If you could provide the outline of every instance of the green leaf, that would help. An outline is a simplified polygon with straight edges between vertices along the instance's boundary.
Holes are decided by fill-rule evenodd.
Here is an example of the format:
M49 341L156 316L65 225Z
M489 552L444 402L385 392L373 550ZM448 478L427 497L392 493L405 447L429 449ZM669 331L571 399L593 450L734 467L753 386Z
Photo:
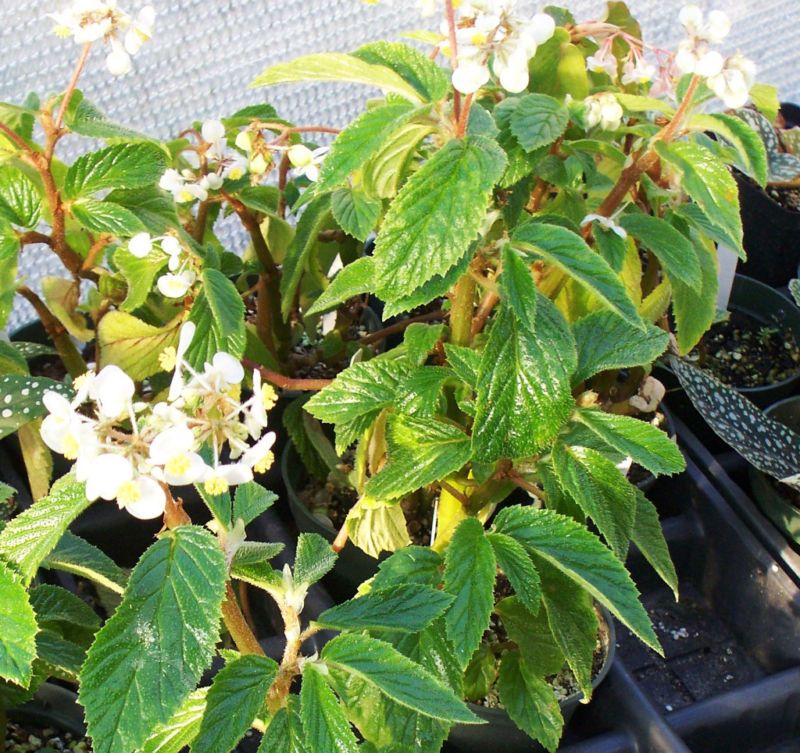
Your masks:
M660 218L640 213L629 213L621 217L619 223L624 229L657 257L670 280L678 280L699 293L702 287L702 280L699 262L690 240L666 221Z
M141 188L126 190L114 190L106 196L106 201L111 201L132 211L142 222L150 233L154 235L161 235L170 230L177 230L181 228L174 202L171 195L155 186L147 186Z
M42 562L41 567L59 570L81 576L106 588L116 593L122 594L127 582L127 578L124 572L104 553L83 539L67 531L60 539L55 547Z
M584 409L576 412L576 418L610 446L632 458L633 462L642 466L655 475L664 474L671 475L685 470L685 460L676 443L663 431L647 422L627 416L613 414L602 411Z
M770 123L774 123L780 110L780 102L777 87L768 84L760 83L755 83L750 89L750 98L759 111L764 114Z
M234 284L219 271L211 268L205 268L202 275L204 293L212 314L219 337L226 341L231 337L240 334L245 313L244 303Z
M587 592L579 585L551 565L540 561L543 586L543 600L548 623L551 634L566 660L587 700L592 697L593 657L597 643L598 629L598 621L593 603Z
M706 148L698 144L686 141L668 143L656 142L655 147L657 153L675 172L681 187L701 208L712 224L720 228L734 240L733 250L742 254L742 229L737 186L727 167Z
M768 166L767 153L763 142L757 132L737 117L721 113L697 114L692 116L688 123L691 128L703 132L710 131L720 136L735 149L738 157L737 164L744 172L755 180L762 188L768 181Z
M408 123L391 136L383 148L364 165L363 172L364 184L371 194L381 198L393 198L406 178L415 152L421 141L436 130L431 123Z
M17 271L20 242L13 230L6 222L0 221L0 326L5 327L12 310L16 292Z
M191 744L197 735L205 712L208 687L203 687L193 692L167 722L158 726L152 733L140 749L138 753L180 753Z
M242 656L228 663L216 674L206 697L206 707L198 733L191 745L192 753L227 753L232 750L250 727L263 705L268 691L277 673L278 665L271 658L251 654Z
M473 389L477 387L479 373L481 360L481 355L475 350L471 348L445 343L444 348L447 358L448 364L460 379L466 384Z
M126 279L128 289L126 298L120 306L120 309L126 312L131 312L143 305L152 288L156 277L163 268L167 265L168 259L166 255L158 253L151 253L143 258L136 257L125 247L120 246L114 253L114 264Z
M156 141L153 138L108 120L104 114L85 98L81 98L76 108L69 107L65 119L65 123L71 131L80 135L96 139L138 141Z
M420 102L420 97L416 89L395 72L381 65L374 65L351 55L340 53L322 53L304 56L285 63L279 63L269 67L251 82L250 87L270 86L277 84L310 81L340 81L364 84L397 94L414 102Z
M420 366L427 360L428 356L442 337L446 326L442 324L435 324L413 323L406 328L403 341L406 349L408 359L413 365Z
M319 179L313 190L318 194L342 185L355 171L359 169L385 145L393 134L420 112L410 102L394 101L365 111L337 135L322 166Z
M449 368L438 366L421 366L414 370L402 384L399 389L397 407L398 411L419 417L432 417L440 410L442 390L445 384L454 379L454 374Z
M512 242L516 247L531 253L537 258L542 258L548 263L563 271L593 293L611 309L631 324L641 330L645 328L633 302L630 298L622 281L603 258L589 247L580 236L563 227L535 222L528 222L516 228L512 236Z
M505 654L500 664L498 687L501 702L510 717L518 727L552 753L557 749L563 726L563 719L558 702L551 687L544 679L537 677L529 671L518 652L510 651Z
M312 397L306 405L306 409L310 414L323 422L337 424L348 423L364 416L376 416L384 408L393 405L399 383L406 375L408 371L399 369L397 363L380 359L354 364L338 375L331 384Z
M34 612L29 601L25 588L5 565L0 562L0 677L26 688L32 677L32 664L36 654L36 646L35 637L38 630Z
M407 181L388 211L377 239L374 253L376 294L386 301L409 295L438 275L444 275L466 255L482 224L490 201L492 188L502 174L506 157L496 144L480 137L451 140L431 158Z
M36 614L38 623L43 627L53 623L63 623L81 628L92 633L100 627L100 619L96 613L87 603L77 596L64 588L48 584L40 584L30 590L30 602Z
M85 314L79 311L80 288L79 281L48 276L42 279L41 283L43 298L50 310L70 335L84 342L90 341L93 337L93 331L87 325L87 320Z
M536 285L533 279L530 268L510 246L504 246L502 253L502 261L503 269L500 279L504 305L511 309L521 327L530 332L535 332L536 295Z
M326 312L335 308L354 297L370 291L373 286L373 275L374 261L372 257L362 257L344 267L335 277L306 312L309 316Z
M382 201L369 196L362 191L348 188L341 188L334 192L331 199L331 209L335 220L346 233L364 242L376 226L382 210Z
M300 584L311 585L319 580L331 570L335 564L337 555L333 550L329 542L321 536L313 533L301 533L298 539L297 549L293 573L295 582Z
M561 487L595 523L599 530L622 562L626 556L635 515L635 501L634 488L612 461L594 449L578 446L557 445L553 451L553 465Z
M498 566L508 579L515 593L524 607L531 613L535 615L539 609L541 598L541 584L538 572L525 548L515 539L500 533L491 533L486 536L493 549Z
M281 300L281 309L286 319L294 304L295 295L309 255L316 244L318 234L329 216L331 201L330 195L323 195L312 200L303 213L297 225L296 232L289 246L283 266L280 284Z
M426 305L435 299L446 296L452 289L462 275L467 273L472 256L467 252L460 261L443 275L437 275L410 294L384 302L383 319L402 313L410 311L420 306Z
M674 108L669 105L663 100L652 97L630 94L622 92L614 92L614 95L619 104L627 111L636 113L647 112L657 112L666 115L671 118L674 114Z
M247 525L272 506L277 499L277 495L255 482L247 482L236 487L232 517L234 521L241 519Z
M122 603L98 634L83 668L79 700L85 709L88 727L96 753L127 753L142 746L157 725L166 723L182 705L210 663L219 632L220 610L225 589L226 569L224 557L213 534L197 526L183 526L167 532L146 551L133 571Z
M122 206L109 201L99 201L89 198L84 198L71 205L71 212L81 225L92 232L111 234L116 237L129 238L146 228L134 213Z
M620 237L617 233L612 230L608 230L596 222L592 226L596 249L616 273L620 273L623 269L626 255L628 250L628 244L626 240Z
M399 415L393 415L387 421L388 464L369 480L364 491L375 499L386 500L396 498L434 482L443 480L467 464L471 454L469 437L457 426L440 420Z
M183 316L178 317L163 327L153 326L123 311L111 311L101 319L97 332L97 339L99 346L98 369L110 364L116 365L137 381L141 380L163 370L159 362L159 356L165 348L176 345Z
M678 349L681 355L685 355L694 348L711 325L716 317L716 305L718 285L717 264L717 253L712 243L701 241L696 235L694 249L700 263L702 278L702 290L698 293L675 280L672 285L673 291L672 309L676 324Z
M598 311L590 314L576 322L573 327L578 353L578 366L572 380L573 386L602 371L634 367L651 363L664 353L669 344L669 334L662 329L648 324L644 335L640 330L610 311Z
M357 58L371 64L385 66L392 69L416 89L419 94L425 101L434 102L444 98L450 89L450 81L447 73L425 54L408 45L398 42L377 41L364 45L351 54Z
M81 667L85 659L85 650L72 641L65 639L57 633L43 628L37 635L36 639L37 663L41 663L47 671L48 675L68 682L75 683L79 682L79 675Z
M49 391L54 391L68 398L72 398L72 390L64 384L50 379L24 375L8 374L0 377L0 439L16 432L22 426L39 417L46 415L47 411L42 401L44 394Z
M339 630L359 629L380 630L390 630L407 633L414 633L422 630L444 613L453 600L449 595L426 585L412 584L403 584L382 590L373 588L368 594L350 600L327 610L315 622L327 627Z
M83 155L68 169L64 181L64 193L66 198L71 199L92 194L103 189L133 189L155 184L165 171L166 161L164 152L156 145L145 143L132 143L115 145Z
M304 666L300 697L301 703L301 715L306 742L311 751L345 753L357 753L359 747L352 729L338 700L328 685L321 669L310 662Z
M678 600L678 577L670 555L656 508L638 488L636 494L637 501L635 522L631 537L632 542L636 545L645 558L662 579L673 591L676 601Z
M444 685L425 669L403 655L388 643L364 635L352 634L343 634L328 642L322 652L322 660L332 667L364 680L392 700L423 715L446 721L472 724L481 722L450 689Z
M5 164L0 174L0 217L15 225L25 228L33 228L38 225L41 213L41 199L38 189L21 169Z
M49 555L73 520L91 504L85 495L85 484L77 482L72 474L67 474L54 483L48 496L41 499L15 517L0 533L0 555L20 573L25 584L30 583L43 560Z
M281 708L271 720L258 749L258 753L311 753L306 747L300 715L297 708L296 697L290 695L288 708Z
M378 571L372 581L372 587L376 590L388 589L406 584L416 584L434 587L438 586L441 580L442 557L430 547L414 546L406 546L378 564Z
M473 455L487 462L503 458L514 459L532 456L552 440L571 413L575 403L570 391L570 373L574 364L569 362L574 356L574 345L562 341L562 330L571 338L565 324L550 302L542 296L539 300L535 332L531 332L520 323L514 311L504 305L496 316L482 357L477 386L477 410L472 440Z
M647 614L638 599L638 592L624 566L598 538L572 519L549 510L537 510L517 505L500 510L495 520L495 529L516 539L532 554L538 555L574 580L611 611L648 645L657 651L661 650Z
M517 596L503 598L495 607L495 613L499 618L510 640L516 643L522 658L529 669L539 676L555 675L561 671L565 663L565 658L550 629L544 609L535 615L525 608Z
M475 518L466 518L458 526L447 548L445 557L444 590L455 598L445 617L448 637L453 645L461 666L466 667L489 624L489 618L494 602L494 591L496 564L493 547L487 539L481 522Z
M393 552L411 544L402 507L398 504L362 497L350 510L346 519L347 532L353 544L375 559L379 558L383 551Z
M204 363L212 361L214 355L221 351L226 352L236 358L240 358L244 353L247 340L247 331L243 318L239 320L235 331L226 338L220 330L204 291L197 296L190 312L189 319L196 325L196 333L186 354L186 359L194 368L202 370ZM229 326L234 325L233 317L226 317L226 321ZM181 323L179 318L177 325Z
M541 147L550 145L565 132L569 119L569 112L566 106L559 100L544 94L528 94L520 98L518 105L514 109L510 118L510 125L511 131L525 150L529 152Z

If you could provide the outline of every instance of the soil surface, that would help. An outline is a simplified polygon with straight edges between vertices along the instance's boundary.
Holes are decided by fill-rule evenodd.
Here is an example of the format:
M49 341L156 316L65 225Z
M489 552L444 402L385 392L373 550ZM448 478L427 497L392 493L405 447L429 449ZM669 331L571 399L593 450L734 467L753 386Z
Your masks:
M767 194L782 207L789 210L800 212L800 190L793 188L787 188L771 186L767 186Z
M695 353L701 366L710 370L724 383L737 388L765 386L775 384L798 373L800 369L800 348L793 332L778 326L768 326L739 311L733 311L727 321L715 324L704 336Z
M669 589L660 589L644 597L643 601L665 653L664 659L644 645L623 626L617 623L617 644L620 656L657 707L668 713L751 682L762 676L763 672L723 622L717 617L708 601L691 583L680 583L680 601L676 603Z
M3 750L9 753L26 753L36 751L43 753L53 753L61 751L79 751L83 753L88 753L92 751L91 743L87 737L77 738L69 732L62 732L52 727L41 727L32 723L19 724L14 722L9 722L6 732Z

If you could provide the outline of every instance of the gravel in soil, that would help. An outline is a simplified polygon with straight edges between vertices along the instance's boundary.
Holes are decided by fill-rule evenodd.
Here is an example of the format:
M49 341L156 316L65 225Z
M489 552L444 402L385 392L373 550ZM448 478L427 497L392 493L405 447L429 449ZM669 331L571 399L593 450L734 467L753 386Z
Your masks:
M693 353L701 366L710 370L724 383L737 388L758 387L775 384L800 372L800 348L793 332L778 325L772 326L766 325L739 311L732 311L728 320L712 326Z
M645 646L622 625L617 625L617 644L620 656L645 691L659 708L666 712L671 712L718 694L749 683L762 676L763 672L727 627L714 613L709 603L692 584L680 584L680 602L676 603L670 591L664 588L643 597L643 601L665 653L664 659Z
M91 743L87 737L76 738L72 733L59 731L51 727L41 727L33 723L22 724L14 722L8 722L3 749L8 753L26 753L36 751L43 753L54 753L62 751L74 751L84 753L90 753L92 749Z
M769 186L767 188L767 194L782 207L786 209L800 212L800 190L793 188L788 188Z

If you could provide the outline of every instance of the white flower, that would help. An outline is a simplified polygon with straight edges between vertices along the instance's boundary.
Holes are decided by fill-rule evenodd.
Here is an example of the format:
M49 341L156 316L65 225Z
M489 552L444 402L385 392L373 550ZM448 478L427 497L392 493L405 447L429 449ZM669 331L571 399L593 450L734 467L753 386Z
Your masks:
M219 465L213 468L208 468L206 472L203 480L206 491L210 494L216 495L225 493L230 486L242 484L253 480L253 475L252 468L241 463Z
M588 97L584 100L586 111L586 124L588 129L599 125L604 130L615 130L619 128L624 114L623 109L612 93L605 92Z
M201 478L206 472L207 466L199 454L195 450L196 440L191 430L184 423L166 429L155 437L150 445L149 458L155 465L163 467L164 480L170 485L184 485L193 483Z
M215 389L219 391L225 391L231 386L240 384L244 377L244 370L239 360L224 352L220 352L214 355L211 364L206 363L203 375L204 379Z
M199 182L192 182L187 176L182 174L173 168L168 168L160 179L159 185L162 189L171 192L176 203L187 203L192 202L197 199L204 202L208 197L208 190Z
M718 44L727 36L731 28L730 18L724 12L716 10L709 12L707 23L702 10L697 5L687 5L682 8L679 14L679 20L690 37L713 44Z
M116 498L119 505L136 518L146 520L156 518L163 514L166 504L166 495L164 490L156 480L147 476L141 475L122 484L117 490Z
M593 222L597 222L599 224L607 231L613 232L623 239L627 239L627 233L625 229L616 223L613 219L602 215L592 213L586 215L581 222L581 227L587 226Z
M648 63L641 56L635 61L631 59L627 60L623 66L623 73L621 81L623 85L634 84L645 84L652 80L656 74L656 67Z
M477 91L489 81L491 77L489 69L487 65L472 61L458 62L460 63L452 75L452 83L455 88L463 94L472 94Z
M107 500L112 500L116 498L119 488L127 482L132 480L134 474L133 467L130 461L121 455L112 453L103 453L94 458L92 463L86 469L86 477L77 479L86 481L86 497L90 502L100 498Z
M251 468L256 467L256 468L271 456L271 450L276 440L276 436L275 432L268 432L257 442L244 452L241 459L241 463ZM267 463L271 465L271 460Z
M201 133L203 140L209 144L205 155L210 159L217 161L222 161L225 156L226 149L225 126L218 120L207 120L202 124Z
M313 182L317 181L319 177L319 168L330 148L324 147L318 148L312 151L302 144L296 144L289 148L287 153L289 161L297 171L299 175L303 175Z
M603 46L593 55L589 56L586 60L587 71L601 73L606 73L609 77L614 78L617 73L618 61L611 51L610 46Z
M202 188L206 190L217 190L223 186L223 177L215 173L209 173L201 178L199 183Z
M135 384L129 376L117 366L112 364L104 367L92 381L89 390L89 395L97 404L101 416L108 419L116 419L123 415L127 416L131 408L131 403L135 390Z
M186 270L176 273L171 272L160 276L157 282L157 287L160 293L166 297L171 298L183 298L196 280L196 273L191 270Z
M249 160L243 155L237 152L233 152L232 156L226 158L222 175L224 179L235 180L239 180L247 173L249 165Z
M155 11L152 5L147 5L142 8L126 33L124 42L127 52L133 55L137 54L141 48L143 44L151 39L153 31L155 19Z
M76 459L80 453L81 447L91 443L93 435L90 428L84 426L80 416L66 398L54 391L47 391L43 397L43 403L50 414L43 419L40 431L42 438L49 448L70 459Z
M125 75L131 71L132 67L132 61L130 56L121 43L115 39L111 39L111 50L106 57L106 66L110 73L115 76L120 76Z
M168 235L162 237L160 240L161 249L170 257L179 256L183 250L180 241L174 236Z
M739 108L745 105L749 97L749 91L755 81L756 71L755 63L737 52L726 60L723 69L716 75L709 77L707 83L717 96L721 98L728 108Z
M151 253L153 246L153 242L149 233L145 232L141 232L132 237L128 243L128 249L136 258L145 258Z

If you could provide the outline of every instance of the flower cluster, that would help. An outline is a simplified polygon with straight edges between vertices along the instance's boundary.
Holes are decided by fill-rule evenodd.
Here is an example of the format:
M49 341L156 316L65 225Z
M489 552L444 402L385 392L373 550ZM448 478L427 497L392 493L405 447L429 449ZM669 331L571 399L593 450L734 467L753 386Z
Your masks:
M585 119L587 128L598 126L603 130L613 131L619 128L624 114L623 108L612 93L604 92L588 97L584 100L585 110Z
M711 11L707 17L697 5L687 5L680 11L679 20L689 36L680 43L675 59L675 63L681 72L694 74L707 79L708 85L727 107L740 108L747 102L749 91L755 80L756 69L754 63L738 53L725 58L716 50L711 49L711 45L718 44L723 41L730 31L731 21L723 11Z
M143 7L134 18L118 7L115 0L73 0L72 6L49 16L55 21L54 33L64 37L72 36L77 44L88 44L104 39L111 47L106 59L106 66L113 75L123 75L128 73L132 66L131 59L152 36L155 17L154 7L148 5Z
M48 447L75 462L76 479L86 482L87 499L115 500L137 518L150 519L163 513L167 500L167 486L203 483L208 494L222 494L231 486L252 480L254 471L265 472L274 460L271 448L275 440L275 432L264 432L268 424L267 411L275 405L277 395L269 385L262 385L259 371L253 373L253 395L242 403L240 396L244 372L241 363L225 352L219 352L198 372L184 360L196 329L189 321L181 329L177 348L166 354L166 360L174 362L174 374L166 400L150 404L135 401L135 383L118 367L110 364L97 373L88 372L76 381L77 394L71 402L55 391L46 392L42 401L50 414L42 421L41 434ZM227 447L227 461L221 458Z
M130 253L138 258L143 259L149 256L158 249L165 254L168 259L168 273L161 275L157 281L157 288L166 298L183 298L196 280L197 276L191 265L190 256L186 253L178 238L172 235L153 237L148 232L141 232L131 238L127 245Z
M529 79L528 63L535 54L538 46L551 38L555 30L555 22L549 14L539 13L528 19L516 15L514 0L468 0L460 5L458 27L456 31L458 50L457 66L453 73L452 81L455 88L465 94L474 93L490 80L490 64L502 87L511 93L521 92L527 87ZM441 48L447 53L449 42ZM442 31L448 34L446 23Z

